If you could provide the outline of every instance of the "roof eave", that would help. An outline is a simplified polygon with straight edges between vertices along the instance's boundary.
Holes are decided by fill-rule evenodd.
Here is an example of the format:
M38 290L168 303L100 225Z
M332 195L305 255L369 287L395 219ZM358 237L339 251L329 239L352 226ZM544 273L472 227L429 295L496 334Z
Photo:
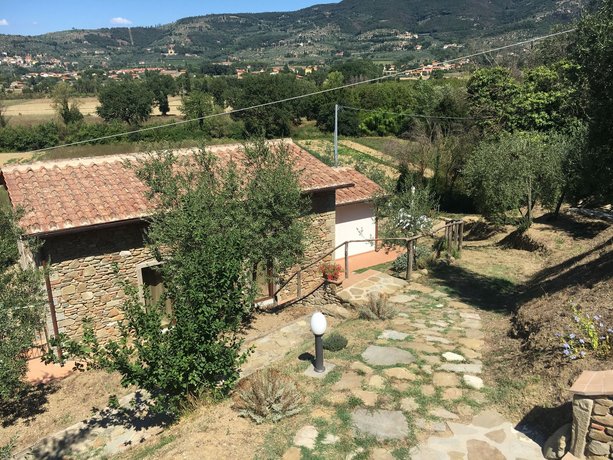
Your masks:
M365 198L361 199L338 202L337 201L336 206L343 206L348 205L366 203L371 202L375 199L372 197L368 197L370 198Z
M319 187L307 188L301 189L302 193L306 193L321 192L341 189L346 188L354 187L354 183L352 182L348 182L350 183L337 184L329 186Z
M43 238L59 236L70 234L113 227L138 223L142 223L146 222L148 216L141 216L143 217L138 217L114 221L94 224L82 226L78 226L53 230L37 232L33 232L25 231L25 236L30 237Z

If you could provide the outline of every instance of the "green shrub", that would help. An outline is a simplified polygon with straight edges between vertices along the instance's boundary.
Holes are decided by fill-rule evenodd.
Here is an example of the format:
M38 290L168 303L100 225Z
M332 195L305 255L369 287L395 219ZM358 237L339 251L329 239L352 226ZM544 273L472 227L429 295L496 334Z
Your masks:
M348 341L341 333L333 332L327 336L323 340L323 349L334 352L344 349L348 345Z
M362 307L359 312L359 316L361 319L374 320L384 320L393 318L396 314L395 309L388 304L388 298L386 294L372 293L369 296L369 301L366 306Z
M444 236L440 236L442 237L437 238L433 244L432 248L435 252L437 258L440 257L441 253L446 252L448 249L448 245L447 238Z
M8 460L12 458L13 458L13 452L15 445L15 439L13 438L5 445L0 445L0 460Z
M427 246L421 245L416 245L415 250L415 262L414 267L420 269L426 268L432 259L432 252ZM399 256L392 264L391 268L394 272L398 273L402 273L406 272L407 266L407 253L405 252Z
M250 418L258 424L265 422L275 422L298 413L302 410L304 399L294 380L275 369L266 369L258 371L250 377L240 382L237 389L234 407L240 415Z
M406 272L407 266L407 253L405 252L396 258L392 264L391 268L394 272L399 273L401 273Z

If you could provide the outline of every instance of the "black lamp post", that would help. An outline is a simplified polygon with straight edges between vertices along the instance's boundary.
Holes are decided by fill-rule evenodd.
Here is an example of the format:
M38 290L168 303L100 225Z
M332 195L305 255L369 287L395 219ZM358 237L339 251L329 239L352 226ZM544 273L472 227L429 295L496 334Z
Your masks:
M317 312L313 314L311 321L311 329L315 337L315 363L314 368L315 372L320 373L325 372L323 352L323 344L322 337L326 330L327 326L327 322L325 317L322 312Z

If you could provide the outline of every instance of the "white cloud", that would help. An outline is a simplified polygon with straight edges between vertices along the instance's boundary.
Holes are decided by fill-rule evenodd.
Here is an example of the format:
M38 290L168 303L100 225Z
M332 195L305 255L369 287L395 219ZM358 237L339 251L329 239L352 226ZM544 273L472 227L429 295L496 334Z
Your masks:
M128 19L121 17L116 17L114 18L113 18L109 21L113 24L124 25L128 25L133 24L131 23L133 22Z
M9 24L8 20L7 20L3 18L4 19L0 19L0 26L8 26Z

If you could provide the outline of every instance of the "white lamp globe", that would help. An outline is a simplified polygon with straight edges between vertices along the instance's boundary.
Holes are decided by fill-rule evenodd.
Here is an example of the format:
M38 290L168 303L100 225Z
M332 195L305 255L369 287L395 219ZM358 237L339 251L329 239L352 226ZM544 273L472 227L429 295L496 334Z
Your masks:
M322 335L325 333L327 326L327 322L324 314L320 312L317 312L312 315L310 326L311 324L311 329L314 335Z

